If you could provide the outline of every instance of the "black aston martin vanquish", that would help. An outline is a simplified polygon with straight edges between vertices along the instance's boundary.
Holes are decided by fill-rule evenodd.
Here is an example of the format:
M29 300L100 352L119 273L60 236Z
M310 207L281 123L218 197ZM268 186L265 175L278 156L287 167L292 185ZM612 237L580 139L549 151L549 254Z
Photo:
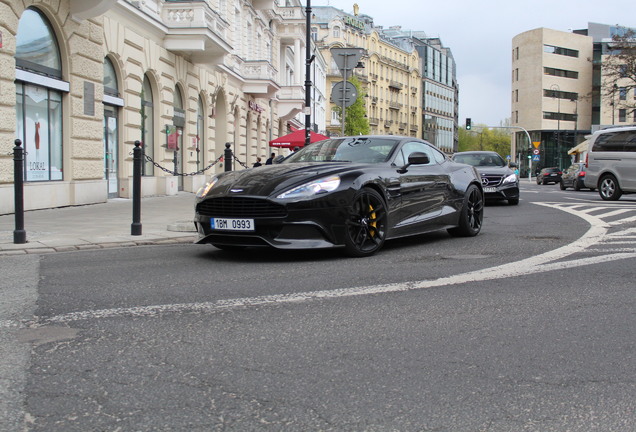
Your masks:
M351 256L366 256L377 252L387 239L446 229L453 236L475 236L480 232L483 219L483 193L480 177L473 167L452 161L431 144L415 138L391 136L356 136L330 139L311 144L277 164L224 173L215 177L197 193L195 221L199 236L199 243L210 243L221 249L234 249L252 246L270 246L283 249L301 249L341 247Z

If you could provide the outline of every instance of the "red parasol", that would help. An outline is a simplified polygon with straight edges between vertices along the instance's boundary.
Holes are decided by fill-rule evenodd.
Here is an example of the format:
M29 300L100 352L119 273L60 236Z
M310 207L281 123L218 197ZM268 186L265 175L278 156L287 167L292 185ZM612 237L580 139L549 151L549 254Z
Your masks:
M269 143L270 147L287 148L293 149L295 147L303 147L305 143L305 129L298 129L291 132L291 133L270 141ZM321 134L310 131L310 142L312 143L326 139L330 138Z

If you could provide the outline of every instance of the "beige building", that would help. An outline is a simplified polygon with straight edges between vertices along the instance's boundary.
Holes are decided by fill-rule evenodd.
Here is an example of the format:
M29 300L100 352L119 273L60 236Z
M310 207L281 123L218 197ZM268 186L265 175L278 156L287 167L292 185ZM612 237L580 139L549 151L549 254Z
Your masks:
M312 36L325 59L328 66L326 91L331 97L331 90L336 83L344 79L331 55L330 48L361 48L366 53L362 56L360 67L353 67L351 72L359 79L366 95L366 110L372 134L386 135L421 136L422 120L420 107L421 87L422 81L419 56L414 49L405 50L389 39L381 37L373 28L371 19L365 15L355 16L332 7L315 7L312 19ZM336 106L331 104L331 115L327 115L327 131L333 136L341 135L342 125L338 113L332 109Z
M524 133L515 133L515 156L524 155L521 159L522 169L527 167L529 150L537 148L539 155L532 154L533 168L545 166L558 166L565 169L571 163L567 151L583 140L585 135L589 133L591 126L592 98L591 99L593 46L591 37L574 33L563 32L544 28L540 28L522 33L513 38L512 61L512 126L520 126L528 131L535 145L530 146Z
M290 126L302 126L295 117L304 107L305 18L299 0L288 0L283 8L271 0L226 1L108 0L0 0L0 95L0 214L13 212L13 159L11 155L15 138L20 139L26 151L24 196L26 210L102 202L109 198L131 196L132 152L136 140L143 142L144 156L143 195L175 194L180 190L195 192L210 176L225 169L223 165L231 162L239 169L270 153L268 141L288 132ZM226 142L233 148L236 161L222 160Z

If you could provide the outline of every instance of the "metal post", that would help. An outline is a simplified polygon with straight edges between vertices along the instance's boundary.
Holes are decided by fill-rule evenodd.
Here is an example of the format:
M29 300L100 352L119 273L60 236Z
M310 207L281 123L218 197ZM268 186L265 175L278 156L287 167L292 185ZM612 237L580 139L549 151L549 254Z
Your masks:
M311 141L310 139L311 129L311 89L312 85L311 76L311 65L312 61L311 54L311 0L306 0L306 55L305 100L305 146L309 145Z
M142 225L140 221L141 217L141 185L142 161L142 150L140 141L136 140L134 143L135 147L133 150L133 189L132 193L133 207L133 221L131 225L131 235L142 235Z
M23 189L24 177L24 152L22 146L21 148L22 143L20 139L15 139L14 156L14 196L15 218L14 244L26 244L26 232L24 229L24 207L23 203L24 199Z
M232 171L233 162L233 158L231 146L231 143L227 142L225 145L226 148L224 152L225 168L225 172Z
M345 94L348 77L347 78L348 61L347 63L348 54L344 54L344 70L343 75L342 100L342 114L341 118L342 122L341 128L342 136L345 136L345 117L346 113Z

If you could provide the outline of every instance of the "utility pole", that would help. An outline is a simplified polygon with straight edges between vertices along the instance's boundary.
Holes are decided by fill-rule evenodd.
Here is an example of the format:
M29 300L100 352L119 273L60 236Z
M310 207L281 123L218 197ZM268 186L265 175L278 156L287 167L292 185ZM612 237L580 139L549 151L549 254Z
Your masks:
M316 56L311 56L311 0L306 0L306 49L305 94L305 146L309 145L311 141L310 139L311 135L311 90L312 86L311 75L311 64Z

